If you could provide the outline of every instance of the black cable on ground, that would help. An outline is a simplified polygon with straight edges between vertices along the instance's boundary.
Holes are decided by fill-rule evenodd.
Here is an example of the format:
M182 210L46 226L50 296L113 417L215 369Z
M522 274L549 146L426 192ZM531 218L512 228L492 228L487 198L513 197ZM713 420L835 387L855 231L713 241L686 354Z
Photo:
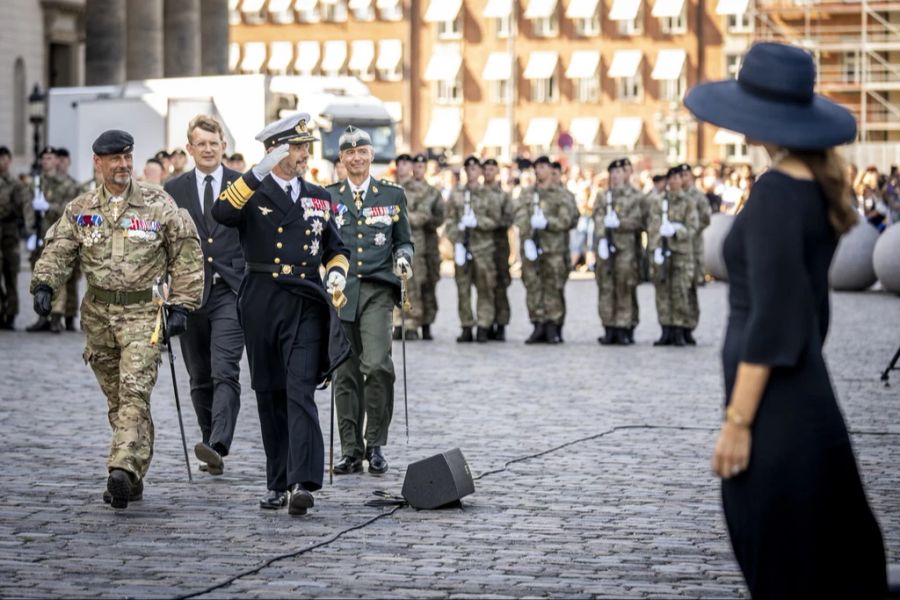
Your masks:
M366 506L381 507L394 506L391 510L382 513L364 522L342 530L325 540L307 547L272 557L256 567L243 571L217 584L208 587L202 590L178 597L180 599L194 598L226 587L244 577L255 574L277 562L302 555L331 544L344 535L353 531L365 528L379 520L391 516L408 504L399 502L403 499L380 492L375 492L383 500L367 501ZM719 428L694 426L638 425L622 425L613 427L598 433L568 441L542 451L508 460L501 467L480 473L473 481L480 480L488 476L507 471L511 465L547 455L574 445L598 439L619 431L630 430L702 431L707 432L717 432ZM851 431L850 435L868 435L885 436L900 435L900 432L872 431Z

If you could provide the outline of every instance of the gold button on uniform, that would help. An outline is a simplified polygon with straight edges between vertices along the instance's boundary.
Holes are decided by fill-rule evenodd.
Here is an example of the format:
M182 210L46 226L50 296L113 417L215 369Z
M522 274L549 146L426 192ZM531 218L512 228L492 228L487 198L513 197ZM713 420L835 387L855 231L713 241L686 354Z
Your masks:
M212 263L214 259L212 258L214 257L208 257L207 260L209 263Z
M362 247L358 247L357 252L361 253L363 252L363 248Z
M208 243L213 243L213 238L208 238Z
M309 236L310 234L311 236L311 232L308 228L306 231L305 229L305 235Z
M275 272L273 272L272 275L273 278L278 278L279 274Z
M305 273L301 273L301 275L300 275L302 279L305 279L306 275Z
M276 247L280 249L281 247L282 249L283 244L281 242L277 242L276 245Z
M280 264L281 261L280 258L276 257L274 260L275 265L276 264Z
M278 233L283 233L283 227L278 227L277 230Z
M305 261L301 263L301 266L307 266L307 261L306 263Z
M307 251L309 247L307 246L309 245L304 245L303 248L304 251Z
M357 265L361 267L363 264L363 262L358 260Z
M357 224L359 225L363 225L363 221L362 220L358 220Z
M363 238L363 234L362 233L358 233L357 237L359 238L357 239L361 239Z

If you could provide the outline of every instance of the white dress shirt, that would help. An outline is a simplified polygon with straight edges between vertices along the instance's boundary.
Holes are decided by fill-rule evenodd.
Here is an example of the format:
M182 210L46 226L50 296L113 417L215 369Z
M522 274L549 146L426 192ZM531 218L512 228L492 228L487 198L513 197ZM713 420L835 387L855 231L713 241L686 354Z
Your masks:
M279 177L273 172L269 174L281 190L285 190L290 185L291 189L290 198L292 202L295 202L299 196L300 186L299 178L295 177L289 181L283 179Z
M349 179L347 180L350 187L351 192L351 196L355 196L355 192L360 191L362 192L361 197L364 202L366 194L371 181L371 176L368 176L364 182L359 186L354 185Z
M215 171L209 174L214 178L211 182L214 202L220 196L224 173L224 167L220 164ZM200 213L204 215L204 197L206 185L205 179L207 175L195 167L195 175L197 182L198 197L200 205Z

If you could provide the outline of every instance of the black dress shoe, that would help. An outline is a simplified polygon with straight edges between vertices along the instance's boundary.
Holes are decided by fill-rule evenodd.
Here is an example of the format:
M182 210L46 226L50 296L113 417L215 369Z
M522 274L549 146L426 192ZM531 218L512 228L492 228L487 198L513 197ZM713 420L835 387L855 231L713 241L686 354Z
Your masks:
M363 471L362 459L344 455L334 466L333 471L335 475L343 475L357 473Z
M472 327L463 327L460 336L455 340L459 343L464 343L473 342L474 340L472 333Z
M489 341L489 337L488 328L478 327L476 337L476 342L481 343L485 343Z
M696 346L697 342L693 336L691 330L687 328L683 328L683 333L684 339L687 344L692 346Z
M141 479L137 483L132 486L132 492L128 499L129 502L141 501L144 487ZM103 491L103 502L110 505L112 501L112 496L108 489Z
M75 326L75 317L65 317L64 321L65 323L65 330L69 332L75 332L78 330Z
M505 326L499 324L495 326L493 341L506 342L505 331Z
M113 508L127 508L129 500L133 493L134 489L129 473L120 469L114 469L110 471L107 483L107 490L110 495L110 503Z
M27 332L44 332L50 330L50 321L47 317L43 316L39 316L37 320L32 324L25 328Z
M427 341L431 341L434 339L431 333L430 325L422 325L422 332L421 339Z
M369 463L368 473L377 475L384 474L388 469L388 463L383 455L380 447L376 446L367 449L367 459Z
M280 491L268 490L265 496L262 497L259 501L259 505L261 509L276 510L282 508L286 505L288 492Z
M195 456L202 462L207 463L207 469L210 475L222 475L224 471L224 462L222 456L217 450L205 443L200 442L195 445Z
M299 484L295 484L291 486L289 494L288 507L288 511L290 515L298 516L306 514L309 508L314 507L314 499L313 495Z
M533 332L530 336L524 343L529 344L543 343L547 341L546 332L546 327L544 323L535 323Z

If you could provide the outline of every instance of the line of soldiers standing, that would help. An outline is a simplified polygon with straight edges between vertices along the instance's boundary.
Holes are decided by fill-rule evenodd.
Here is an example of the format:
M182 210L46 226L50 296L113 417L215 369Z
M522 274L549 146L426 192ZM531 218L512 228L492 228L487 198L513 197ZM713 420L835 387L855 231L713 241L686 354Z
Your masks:
M569 233L577 224L579 212L574 195L561 183L562 166L543 155L534 161L535 185L522 189L516 202L500 185L497 161L470 156L462 164L467 181L453 190L443 203L440 192L425 181L425 156L397 156L397 178L406 191L414 240L427 250L416 257L418 279L410 287L411 313L407 323L407 339L417 339L420 325L423 339L432 339L430 328L437 309L434 289L440 277L440 257L437 247L439 226L452 244L461 331L458 342L504 341L510 314L507 287L511 284L509 227L518 226L527 311L533 330L526 343L561 343L566 310L564 290L570 271L568 252ZM593 246L599 259L595 271L599 294L599 312L605 331L598 341L604 345L632 345L639 316L636 289L641 280L641 261L645 251L642 235L647 234L646 250L651 256L651 280L655 286L657 311L663 335L654 344L680 346L696 344L692 333L699 321L697 287L705 281L702 263L702 231L710 224L710 204L694 183L690 167L684 163L667 171L663 188L645 194L632 185L633 167L626 157L609 163L609 187L598 191L593 204L595 235ZM400 338L399 311L395 311L395 340ZM477 296L473 315L471 290L474 286Z

